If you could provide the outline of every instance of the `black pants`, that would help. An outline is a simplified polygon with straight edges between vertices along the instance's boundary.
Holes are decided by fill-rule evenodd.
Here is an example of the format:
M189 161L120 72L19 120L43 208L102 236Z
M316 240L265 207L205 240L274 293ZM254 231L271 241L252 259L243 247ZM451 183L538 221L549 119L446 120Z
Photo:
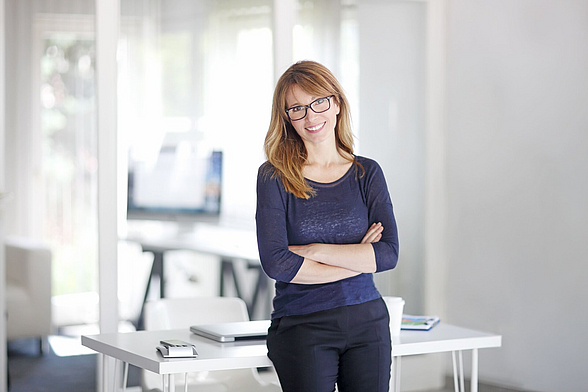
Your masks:
M388 311L382 298L362 304L342 307L300 316L287 316L273 320L267 337L268 355L274 365L284 392L333 392L337 382L339 392L386 392L389 388L391 361L391 343Z

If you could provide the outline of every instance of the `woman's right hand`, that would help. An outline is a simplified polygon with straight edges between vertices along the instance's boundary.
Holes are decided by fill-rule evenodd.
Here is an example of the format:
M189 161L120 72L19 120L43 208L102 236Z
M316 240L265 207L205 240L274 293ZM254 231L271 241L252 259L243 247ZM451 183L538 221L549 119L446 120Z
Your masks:
M372 224L361 241L362 244L367 243L374 243L378 242L381 238L382 237L383 227L380 221Z

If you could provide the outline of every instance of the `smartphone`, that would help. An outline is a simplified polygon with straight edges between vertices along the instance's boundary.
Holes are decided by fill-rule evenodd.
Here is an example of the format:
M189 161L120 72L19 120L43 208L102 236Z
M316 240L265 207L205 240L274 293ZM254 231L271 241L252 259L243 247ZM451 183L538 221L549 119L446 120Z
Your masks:
M180 340L169 339L160 341L161 345L156 347L157 351L159 351L164 358L195 358L199 355L194 345Z
M172 339L168 339L166 340L161 340L160 343L165 346L172 347L190 347L193 345L191 344L181 340Z

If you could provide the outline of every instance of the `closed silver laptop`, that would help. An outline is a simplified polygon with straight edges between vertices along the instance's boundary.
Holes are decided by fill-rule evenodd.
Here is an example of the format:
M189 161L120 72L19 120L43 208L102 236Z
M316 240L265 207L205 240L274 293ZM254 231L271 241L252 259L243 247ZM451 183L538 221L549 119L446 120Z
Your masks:
M195 325L190 327L190 331L195 334L220 342L232 342L237 340L254 339L264 339L266 338L271 321L269 320L259 320L255 321L237 322L200 325Z

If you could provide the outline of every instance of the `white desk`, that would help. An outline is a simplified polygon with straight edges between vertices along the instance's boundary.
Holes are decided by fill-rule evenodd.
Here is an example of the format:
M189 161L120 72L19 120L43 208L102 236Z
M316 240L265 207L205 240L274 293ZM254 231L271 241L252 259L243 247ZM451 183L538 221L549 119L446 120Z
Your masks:
M445 352L451 352L453 361L454 385L455 392L465 392L463 364L463 351L472 349L471 384L470 392L478 392L478 349L484 348L501 347L502 336L464 328L441 322L429 331L401 331L400 336L393 338L393 355L394 359L393 370L393 377L391 381L393 391L399 392L400 379L401 357L405 356ZM458 363L456 363L456 353L458 357Z
M162 251L173 249L187 249L228 258L249 260L258 262L259 258L255 228L245 228L233 227L228 224L198 223L187 225L178 224L169 222L134 222L129 224L128 232L125 239L138 242L150 248Z
M127 368L129 364L163 375L172 392L174 388L173 374L210 370L221 370L273 366L267 355L265 340L255 340L227 343L219 343L193 334L187 329L164 331L143 331L128 333L114 333L89 336L82 336L82 345L104 354L104 360L109 356L125 363ZM400 371L400 358L404 356L444 352L453 352L455 390L465 391L464 385L462 351L472 350L471 392L476 392L478 384L478 348L501 347L501 336L463 328L441 322L430 331L402 331L399 337L393 339L394 370L391 382L392 390L399 391ZM200 356L195 359L164 359L154 350L161 339L179 339L195 344ZM456 352L459 356L459 383L456 362ZM106 391L107 377L104 377L103 391ZM112 381L116 386L119 382L115 374ZM122 385L127 383L124 375Z
M164 253L170 250L190 250L221 257L220 295L225 295L225 275L232 276L234 286L237 296L245 300L250 317L255 317L256 304L271 309L271 297L273 292L269 284L269 279L262 270L259 258L256 234L253 228L232 227L228 224L198 223L190 224L182 224L171 222L129 222L128 232L124 239L139 243L144 251L152 252L154 256L154 261L147 287L145 291L144 302L147 298L153 276L160 275L160 296L165 298ZM243 260L247 262L248 268L257 270L257 280L251 298L244 298L233 264L233 260ZM136 324L137 329L142 329L143 309Z

